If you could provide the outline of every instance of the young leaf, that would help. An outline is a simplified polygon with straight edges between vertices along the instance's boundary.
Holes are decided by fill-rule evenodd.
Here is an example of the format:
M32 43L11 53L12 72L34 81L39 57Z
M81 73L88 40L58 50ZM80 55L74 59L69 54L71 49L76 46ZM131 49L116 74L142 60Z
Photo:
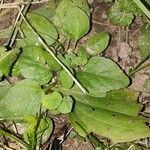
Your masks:
M44 94L43 90L41 88L38 83L32 81L26 80L22 80L21 82L20 80L17 84L10 88L0 101L0 118L9 119L18 119L16 118L22 119L23 116L28 114L33 115L34 115L39 112L41 103L41 99L43 98Z
M28 21L29 21L32 26L41 37L45 40L48 45L52 45L58 38L58 34L56 28L54 26L49 20L42 16L38 14L34 13L28 13L27 16L26 15ZM24 33L26 38L29 39L31 40L29 41L33 41L33 45L35 43L39 43L39 42L37 38L33 33L29 27L27 26L25 22L24 22L21 27L21 29L22 29Z
M95 34L87 40L86 44L85 44L87 52L91 55L96 55L102 52L107 48L109 41L110 37L108 33L104 32L100 32L102 33L97 33Z
M0 47L0 72L5 75L7 75L11 72L11 68L13 64L17 57L17 54L20 52L17 50L13 50L6 52L4 48Z
M134 18L133 12L132 13L131 8L133 11L133 6L131 5L130 1L126 0L123 1L121 0L118 1L114 3L116 4L114 4L109 12L109 17L111 20L113 24L123 26L127 26L131 24Z
M78 57L77 58L74 63L74 64L79 65L84 65L88 62L88 58L91 56L87 53L85 48L80 46L79 48L78 46L77 52L78 53L76 53Z
M116 96L115 98L113 93L108 93L110 94L106 96L106 104L105 102L105 98L103 98L103 102L101 102L101 98L97 98L97 101L91 97L87 98L84 101L84 96L82 96L82 101L81 99L81 95L75 96L76 101L81 101L76 103L75 107L74 112L73 112L69 114L70 118L70 120L73 125L77 130L79 132L84 136L88 133L95 132L93 133L99 134L108 138L109 138L115 142L124 142L136 140L142 138L149 137L150 133L150 131L149 127L145 124L146 120L143 118L136 115L140 110L139 111L137 104L133 100L133 95L130 100L130 95L132 95L130 91L126 92L126 95L122 92L117 94L117 91L115 92L117 97ZM128 106L132 108L130 111L126 111L124 112L125 109L128 109ZM134 111L131 110L137 107L137 109ZM120 105L116 103L118 102L123 104ZM108 100L107 102L109 96L109 100L110 104L109 105ZM111 97L112 97L114 102L110 102L112 101ZM127 102L131 102L132 102L127 105ZM83 133L83 129L87 132L85 133L84 131ZM125 95L123 97L121 93ZM118 101L116 102L115 103L115 99ZM113 94L112 96L110 95ZM104 102L105 104L102 103ZM129 92L129 96L128 93Z
M61 113L70 113L72 109L73 105L73 101L71 97L69 96L67 96L67 97L63 99L63 100L60 104L58 108L58 111Z
M56 92L54 92L51 94L45 96L42 100L42 106L43 106L48 109L52 111L57 109L62 101L62 95L58 92L54 91Z
M62 70L60 73L59 78L62 85L66 88L71 88L73 84L73 80L72 79L65 70Z
M115 64L112 60L102 57L92 57L86 65L85 64L84 70L77 73L77 77L81 83L89 92L92 96L105 96L106 92L114 89L118 89L126 87L130 84L129 79L123 72L116 63Z
M145 27L143 28L141 33L140 34L139 38L138 39L138 45L141 55L142 58L146 58L146 57L150 56L150 26L149 25L145 25L147 26L143 26Z
M73 38L71 39L77 40L84 36L89 30L90 26L89 18L85 12L79 8L75 6L73 7L71 8L73 9L69 9L64 16L59 16L60 22L64 33L65 32L68 36L68 38Z

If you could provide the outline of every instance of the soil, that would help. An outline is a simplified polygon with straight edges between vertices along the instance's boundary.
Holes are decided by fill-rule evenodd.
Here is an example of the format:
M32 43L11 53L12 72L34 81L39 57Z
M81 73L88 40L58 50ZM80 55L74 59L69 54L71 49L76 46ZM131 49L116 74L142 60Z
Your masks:
M107 15L108 11L111 6L111 4L107 4L103 2L94 1L93 3L91 0L92 22L92 28L88 36L92 35L96 32L106 32L110 33L111 37L110 44L104 56L110 58L119 63L120 66L127 72L140 61L140 57L138 48L137 44L137 40L142 24L143 26L142 18L138 17L131 26L127 27L128 28L122 27L114 26L109 20ZM133 76L132 77L133 82L130 88L134 90L142 92L140 99L140 102L145 104L146 103L145 111L150 114L150 93L146 92L143 91L143 85L149 78L150 80L150 68L146 68ZM62 115L57 115L59 116L53 116L55 124L55 130L51 140L50 139L51 144L55 138L58 138L62 140L66 134L66 131L68 131L67 127L67 119L66 117ZM93 148L89 141L85 141L79 140L75 138L69 138L63 142L63 150L93 150ZM0 31L6 29L12 25L13 24L14 24L17 13L16 9L3 9L1 10L0 11ZM14 147L14 149L20 149L18 145L17 146L14 142L10 142L11 147ZM7 40L0 37L0 44L3 45L6 41ZM13 0L8 0L4 3L8 3L13 2ZM39 4L41 5L34 6L34 10L35 9L43 4ZM86 40L84 37L81 41L81 43L85 40ZM46 147L50 144L48 143L44 145ZM3 139L6 143L7 143L7 139ZM1 150L6 148L0 148L0 150Z

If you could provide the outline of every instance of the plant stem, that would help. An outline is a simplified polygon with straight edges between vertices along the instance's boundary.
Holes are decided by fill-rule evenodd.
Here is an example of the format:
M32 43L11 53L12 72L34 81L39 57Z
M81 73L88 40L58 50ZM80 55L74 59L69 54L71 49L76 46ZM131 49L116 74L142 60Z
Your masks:
M150 63L143 65L150 57L150 56L149 56L145 58L140 61L134 69L130 72L129 71L129 76L131 76L137 72L149 66L150 66Z
M143 3L139 0L133 0L134 2L134 4L135 2L137 6L144 12L146 16L150 19L150 12Z
M44 41L41 37L30 24L26 19L22 13L21 12L22 17L28 26L36 36L37 36L38 40L45 49L46 51L47 49L47 51L57 62L57 63L61 65L62 67L68 74L73 80L82 91L84 93L88 92L84 89L84 88L74 76L71 72L65 65L65 64L62 63L61 60L60 60L56 57L54 52L52 52L56 50L51 47L50 49L49 47Z
M22 146L27 147L28 145L28 144L13 134L8 132L8 131L1 129L0 130L0 134L1 134L8 137L9 138L13 140L14 140L22 145Z

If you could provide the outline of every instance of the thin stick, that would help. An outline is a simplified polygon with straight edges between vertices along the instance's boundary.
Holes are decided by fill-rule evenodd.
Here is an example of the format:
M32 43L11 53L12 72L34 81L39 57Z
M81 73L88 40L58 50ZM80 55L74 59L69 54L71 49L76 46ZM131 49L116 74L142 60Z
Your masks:
M5 45L6 47L11 48L14 42L17 35L19 29L18 29L21 25L23 21L23 20L21 17L20 19L21 15L22 12L25 16L29 8L32 1L33 0L29 0L28 4L24 9L24 5L22 5L21 9L16 19L15 24L13 28L9 38L6 44Z
M86 91L79 82L69 70L61 61L61 60L58 59L55 55L53 51L56 51L51 47L50 49L40 36L30 24L26 19L22 13L21 12L22 17L26 23L36 36L37 36L38 40L47 51L58 63L58 65L59 63L62 67L68 74L73 80L81 90L83 93L86 93Z
M12 46L16 38L18 31L19 30L15 30L17 26L17 24L20 18L21 14L20 14L23 10L24 9L24 5L22 5L18 15L15 22L14 27L14 34L13 32L12 37L10 41L9 47L13 47Z
M14 140L22 145L22 146L27 147L28 145L28 144L13 134L8 132L9 131L6 131L2 129L0 129L0 134L1 134L8 137L9 138L13 140Z
M136 5L144 12L142 13L146 13L145 14L150 20L150 12L143 3L139 0L132 0L135 1L133 2L137 4Z
M3 6L4 0L1 0L0 5L1 8L2 4ZM0 8L0 13L2 9Z
M27 2L15 2L13 3L1 4L0 7L0 9L4 9L5 7L5 9L12 8L18 8L21 4L25 5L29 3ZM39 4L48 2L51 0L42 0L40 1L35 2L37 1L34 2L31 2L31 4Z

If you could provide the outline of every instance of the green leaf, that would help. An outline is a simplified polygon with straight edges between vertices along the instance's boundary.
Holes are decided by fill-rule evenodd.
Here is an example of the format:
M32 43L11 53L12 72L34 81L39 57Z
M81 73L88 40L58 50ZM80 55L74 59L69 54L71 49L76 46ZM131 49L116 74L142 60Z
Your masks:
M56 91L52 93L45 96L42 100L42 106L52 111L54 110L58 110L57 109L62 101L62 95L58 92Z
M22 59L21 63L22 63L20 70L22 75L27 79L29 79L37 82L41 85L48 83L52 77L52 74L49 68L34 61L29 59Z
M63 99L63 100L60 104L58 108L58 111L61 113L70 113L72 109L73 105L73 101L71 97L69 96L67 96L67 97Z
M56 71L60 69L61 68L51 55L49 54L40 47L38 46L31 46L29 47L24 47L22 53L21 53L19 58L13 69L13 75L17 76L22 75L26 78L28 79L32 79L32 80L36 81L42 85L49 82L50 81L52 77L52 72L50 71Z
M62 85L66 88L71 88L73 85L73 80L72 79L65 70L63 70L60 72L59 79Z
M141 106L136 102L137 96L138 98L139 93L128 89L124 89L114 90L110 92L109 91L105 97L94 97L88 94L83 94L78 88L74 87L71 89L67 89L60 87L58 87L54 90L57 90L64 94L65 95L71 95L79 102L95 107L100 107L104 109L110 110L111 111L115 111L128 115L133 116L137 116L141 109Z
M51 70L56 72L57 71L61 69L61 67L58 63L54 58L54 57L49 54L48 52L44 51L43 54L43 56L46 62L50 69Z
M25 47L24 46L23 51L21 55L21 58L26 57L24 58L29 58L35 61L39 61L37 62L44 64L48 64L46 65L50 67L48 68L52 71L57 71L61 69L61 67L55 59L46 51L42 49L43 48L39 46L35 46L33 45L29 47Z
M145 25L142 30L139 36L138 41L138 45L141 55L142 58L146 58L146 57L150 56L150 26L149 25Z
M115 3L111 8L108 15L109 15L109 17L111 20L113 24L123 26L127 26L131 24L134 18L133 11L130 11L134 8L132 4L131 6L131 2L127 0L121 1L123 0L120 0L116 2Z
M71 8L73 9L69 9L64 16L59 16L60 21L64 34L65 32L68 36L68 38L73 38L71 39L77 40L84 36L89 30L90 26L89 18L84 11L79 8L75 6L73 7Z
M47 117L39 118L34 116L28 115L29 116L25 116L24 119L26 123L27 127L24 133L24 137L27 142L29 142L29 145L32 146L32 144L35 144L35 141L33 140L37 140L37 143L39 146L40 142L45 143L48 139L51 133L52 133L53 127L53 123L51 119Z
M48 45L52 45L58 38L58 34L56 29L52 23L46 18L38 14L34 13L28 13L26 17L27 17L27 19L30 23L32 26L41 37L45 40ZM36 35L34 35L32 30L25 24L27 23L23 23L21 27L21 29L22 29L24 33L26 38L33 42L33 44L39 43L38 39L37 39Z
M80 8L82 10L90 17L90 11L89 6L87 2L87 0L79 0L81 1L77 0L63 0L58 4L57 8L56 13L57 11L57 15L61 16L62 14L64 16L68 10L69 10L73 9L71 8L75 6Z
M11 72L11 68L13 64L17 57L17 55L19 51L17 50L15 50L7 51L7 53L3 47L0 47L0 72L5 75L7 75Z
M94 57L89 60L89 61L85 66L83 70L77 73L77 77L81 83L89 92L92 96L101 97L101 96L105 96L106 92L114 89L118 89L126 87L130 84L129 79L119 67L118 65L111 60L103 57Z
M146 124L146 119L143 118L138 116L138 114L140 110L138 104L136 104L136 98L137 98L133 91L126 91L115 91L111 92L103 98L99 98L89 97L83 94L82 96L80 95L76 95L72 96L77 100L75 107L74 112L73 112L69 114L70 120L73 125L78 132L83 136L86 136L87 133L89 133L93 132L102 136L106 137L110 139L114 142L124 142L136 140L142 138L149 137L150 133L150 129L149 128Z
M78 57L77 58L75 61L75 64L78 65L85 65L88 61L88 59L90 55L87 53L85 48L80 46L79 48L78 46L77 52L78 53L76 53Z
M10 85L4 85L0 86L0 102L2 98L3 99L12 86Z
M41 99L43 98L44 94L44 93L39 84L35 82L27 80L21 80L23 81L19 81L17 84L10 88L0 101L0 118L9 119L18 119L16 118L22 119L22 117L28 114L33 115L34 115L39 112L41 103Z
M109 43L110 38L109 34L105 32L100 32L102 33L97 33L95 34L87 40L86 44L85 44L87 52L91 55L96 55L104 51L107 47Z

